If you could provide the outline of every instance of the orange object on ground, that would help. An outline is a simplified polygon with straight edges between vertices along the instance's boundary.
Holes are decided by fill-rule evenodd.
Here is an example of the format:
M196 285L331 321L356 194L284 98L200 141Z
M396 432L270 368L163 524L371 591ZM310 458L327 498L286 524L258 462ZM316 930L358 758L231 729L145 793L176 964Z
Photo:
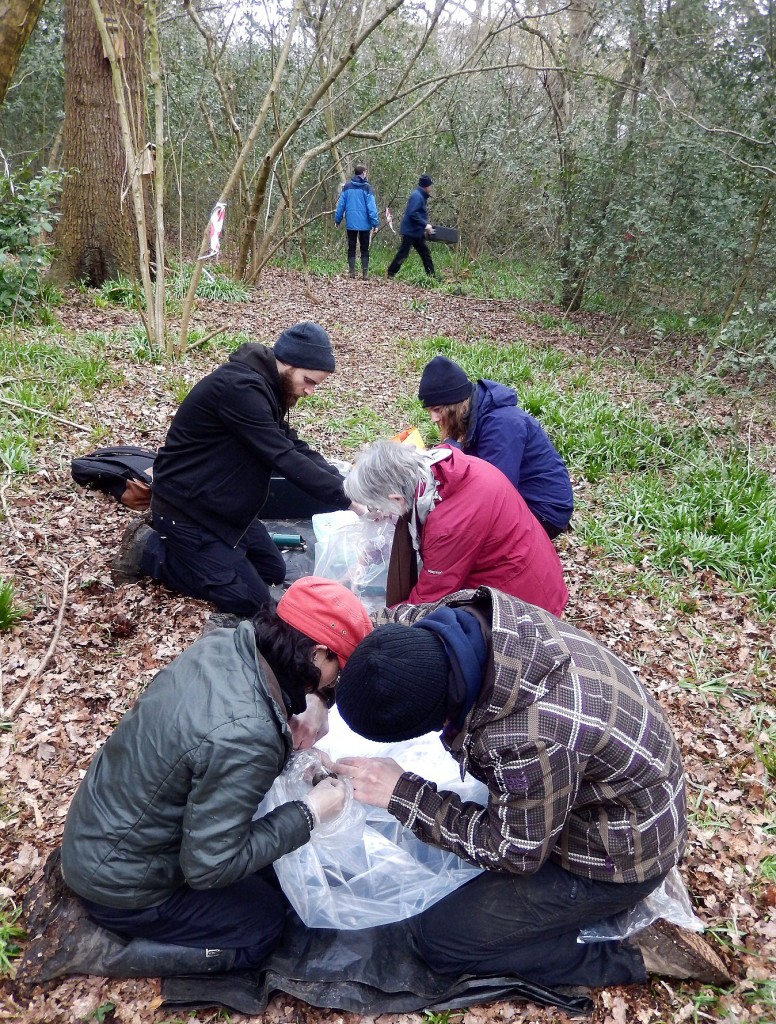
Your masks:
M425 445L418 429L416 428L407 428L390 439L391 440L399 443L412 445L421 450L425 450Z

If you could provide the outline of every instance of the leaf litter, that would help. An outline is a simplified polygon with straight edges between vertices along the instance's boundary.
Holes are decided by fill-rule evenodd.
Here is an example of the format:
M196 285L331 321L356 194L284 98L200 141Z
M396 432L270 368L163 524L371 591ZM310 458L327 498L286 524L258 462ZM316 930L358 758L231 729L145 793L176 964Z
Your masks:
M634 568L586 548L572 532L558 545L572 596L565 617L609 645L636 669L669 713L685 759L691 817L689 842L682 870L700 916L737 979L729 992L716 994L695 984L652 978L650 984L595 992L594 1024L697 1019L763 1022L773 1018L773 1004L762 995L776 965L776 885L763 874L762 863L774 854L774 791L761 757L776 703L771 662L775 628L709 570L687 574L685 609L667 607L634 583ZM198 637L211 606L170 592L152 581L115 589L108 563L132 514L101 494L82 490L70 480L69 460L97 446L84 431L60 423L37 457L35 472L4 482L2 577L12 581L26 616L0 638L0 701L6 709L28 688L9 729L0 734L2 895L18 903L49 851L59 843L70 799L96 750L153 676ZM297 319L316 319L331 331L339 366L324 388L344 410L355 397L399 430L395 401L416 385L396 369L397 344L431 336L557 347L581 362L608 346L613 327L607 317L578 314L567 318L584 329L577 338L523 320L521 303L472 299L389 282L321 279L270 268L248 304L198 301L194 326L206 332L221 326L268 343ZM87 427L99 424L103 442L159 447L176 407L172 385L183 378L189 386L226 358L226 349L192 350L184 361L165 365L131 362L119 331L138 324L134 312L97 308L89 295L73 292L58 312L63 331L115 331L105 353L120 382L106 385L66 417ZM159 980L75 977L36 990L29 1002L19 1004L7 979L1 985L0 1018L31 1024L88 1021L109 1002L115 1006L106 1019L132 1024L180 1020L208 1022L249 1018L203 1011L185 1019L161 1008ZM660 358L651 341L635 334L617 362L596 366L598 385L626 401L633 400L635 376L621 368ZM462 1024L544 1024L567 1019L555 1010L522 1003L500 1002L450 1015ZM378 1019L316 1008L279 994L262 1017L266 1024L354 1024ZM326 418L300 406L292 417L302 436L333 458L347 453ZM761 412L741 430L746 443L773 444L773 418ZM732 683L719 693L695 686L700 664ZM708 395L702 413L722 422L730 417L730 400ZM644 382L641 397L651 402L657 418L681 415L681 410L660 405L652 383ZM380 1024L422 1024L423 1014L383 1015ZM665 358L667 375L687 370L680 353ZM64 595L61 632L55 633Z

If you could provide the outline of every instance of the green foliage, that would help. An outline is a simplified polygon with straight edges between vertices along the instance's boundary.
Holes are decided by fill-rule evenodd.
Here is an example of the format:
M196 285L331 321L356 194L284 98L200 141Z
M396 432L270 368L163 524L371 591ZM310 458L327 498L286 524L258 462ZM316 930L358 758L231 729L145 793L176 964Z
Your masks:
M12 472L25 473L33 469L38 442L59 430L56 421L45 413L66 417L73 402L82 398L91 398L100 386L119 383L121 377L110 365L99 347L88 342L64 341L58 344L55 336L32 333L21 339L0 330L0 377L8 381L4 388L4 396L15 404L0 403L0 459Z
M21 913L21 908L16 906L6 898L0 904L0 974L7 974L11 967L12 961L20 956L21 950L17 941L25 937L25 930L17 923Z
M12 627L25 613L24 608L17 604L15 600L15 591L12 583L0 578L0 632L5 632L11 629Z
M145 300L141 287L137 281L119 275L116 279L105 281L99 290L99 296L102 301L97 304L104 307L110 304L117 304L131 309L144 308Z
M251 296L251 289L242 282L235 281L230 275L227 269L216 264L209 263L204 266L197 290L197 296L201 298L243 303L248 302ZM186 296L191 280L193 269L189 264L175 269L169 283L169 295L181 300Z
M169 383L169 390L173 398L177 404L181 404L191 389L192 383L182 376L176 376L171 379Z
M34 176L28 166L13 176L8 171L0 177L0 320L29 321L41 317L42 307L54 298L54 293L44 287L41 279L48 262L48 248L40 239L41 234L51 232L59 215L52 210L62 186L63 173L44 169Z
M106 1021L112 1021L114 1018L114 1012L116 1008L116 1003L109 1001L98 1007L85 1018L85 1022L93 1020L100 1024L105 1024Z

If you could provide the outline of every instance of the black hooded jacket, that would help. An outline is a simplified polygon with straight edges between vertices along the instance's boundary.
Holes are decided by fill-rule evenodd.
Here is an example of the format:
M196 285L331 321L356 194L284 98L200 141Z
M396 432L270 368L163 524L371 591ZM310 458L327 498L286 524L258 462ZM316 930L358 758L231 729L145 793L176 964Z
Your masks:
M351 505L342 487L342 477L325 459L297 437L286 421L279 374L273 351L259 344L246 343L229 356L229 360L196 384L178 409L154 464L153 511L171 514L177 512L214 533L225 542L235 547L266 501L273 470L321 501L343 509Z

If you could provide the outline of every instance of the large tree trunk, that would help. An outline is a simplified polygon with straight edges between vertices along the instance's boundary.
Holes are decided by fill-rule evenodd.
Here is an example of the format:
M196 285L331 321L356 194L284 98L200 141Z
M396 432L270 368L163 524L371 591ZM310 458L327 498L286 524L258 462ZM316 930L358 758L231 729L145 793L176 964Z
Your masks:
M135 279L138 274L138 245L131 196L129 175L138 173L139 167L127 167L109 62L105 55L89 0L66 0L64 61L65 78L64 166L70 173L63 190L61 219L57 228L56 243L59 254L51 271L56 283L82 281L93 287L122 274ZM144 40L143 8L131 0L103 0L102 11L118 30L117 49L124 54L121 63L136 151L145 147L143 64Z
M36 24L45 0L0 0L0 107L3 103L9 85L17 66L22 52Z

